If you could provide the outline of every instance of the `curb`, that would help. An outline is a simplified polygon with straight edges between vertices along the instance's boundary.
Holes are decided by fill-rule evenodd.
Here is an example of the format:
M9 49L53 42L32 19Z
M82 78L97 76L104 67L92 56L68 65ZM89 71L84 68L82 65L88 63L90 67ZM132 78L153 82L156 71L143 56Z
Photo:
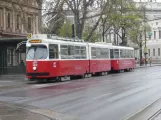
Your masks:
M156 65L148 66L139 66L134 69L144 68L151 67L161 66L161 63L160 65Z

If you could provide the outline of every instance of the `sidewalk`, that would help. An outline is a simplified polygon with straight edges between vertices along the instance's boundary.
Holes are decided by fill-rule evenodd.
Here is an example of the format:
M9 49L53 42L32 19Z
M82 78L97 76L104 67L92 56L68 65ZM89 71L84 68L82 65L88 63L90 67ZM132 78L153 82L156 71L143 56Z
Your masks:
M0 120L52 120L44 116L39 114L33 113L24 109L20 108L17 106L8 104L1 102L0 103Z
M22 80L22 81L26 79L26 75L24 74L17 74L15 75L0 75L0 80L7 80L5 79L10 80Z
M140 66L140 64L136 64L136 68L140 68L151 67L157 66L161 66L161 64L152 64L150 67L150 64L145 65L147 66L144 65Z

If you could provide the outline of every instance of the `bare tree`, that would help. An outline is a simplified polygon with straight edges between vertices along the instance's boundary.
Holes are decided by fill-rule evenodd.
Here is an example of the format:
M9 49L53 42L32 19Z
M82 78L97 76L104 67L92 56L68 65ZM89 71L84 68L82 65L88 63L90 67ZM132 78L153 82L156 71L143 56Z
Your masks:
M57 33L58 31L58 30L63 24L66 17L64 7L64 0L52 0L54 1L50 0L52 1L46 1L45 4L45 10L42 17L43 17L43 25L44 23L46 27L44 28L47 29L46 33L55 34L59 34Z
M84 40L89 40L93 33L96 29L100 23L101 20L103 15L104 14L110 10L109 8L110 8L109 4L110 0L98 0L92 1L94 0L65 0L65 1L68 5L72 11L74 15L75 24L76 32L76 36L78 36L78 38L82 38L82 34L85 26L85 22L86 23L88 19L95 18L95 23L93 23L93 27L89 33L86 39ZM95 7L95 9L93 9L91 8ZM93 13L95 14L92 14Z

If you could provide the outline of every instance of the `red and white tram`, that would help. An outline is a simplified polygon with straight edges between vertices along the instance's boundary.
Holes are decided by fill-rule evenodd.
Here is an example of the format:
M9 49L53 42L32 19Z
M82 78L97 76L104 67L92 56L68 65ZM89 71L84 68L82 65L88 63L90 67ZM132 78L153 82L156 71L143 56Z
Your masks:
M99 44L82 42L76 42L69 39L68 40L63 38L58 37L49 35L35 35L31 39L27 41L26 45L27 49L26 64L26 74L28 79L31 80L40 79L38 80L45 79L53 79L55 78L62 81L70 79L71 76L76 76L89 77L93 74L99 74L103 75L107 74L108 71L115 70L122 70L133 69L135 66L135 61L133 57L133 48L115 46L103 44Z
M112 49L110 49L111 67L111 70L115 71L126 70L124 71L129 71L135 68L136 67L135 63L134 52L134 48L128 47L116 46L112 46Z

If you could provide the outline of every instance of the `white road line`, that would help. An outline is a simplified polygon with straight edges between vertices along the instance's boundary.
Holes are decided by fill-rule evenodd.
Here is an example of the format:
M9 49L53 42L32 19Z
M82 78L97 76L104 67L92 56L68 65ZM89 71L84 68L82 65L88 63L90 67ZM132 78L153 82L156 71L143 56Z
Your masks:
M105 94L92 98L93 99L98 99L109 95L113 93L108 93L106 94Z

